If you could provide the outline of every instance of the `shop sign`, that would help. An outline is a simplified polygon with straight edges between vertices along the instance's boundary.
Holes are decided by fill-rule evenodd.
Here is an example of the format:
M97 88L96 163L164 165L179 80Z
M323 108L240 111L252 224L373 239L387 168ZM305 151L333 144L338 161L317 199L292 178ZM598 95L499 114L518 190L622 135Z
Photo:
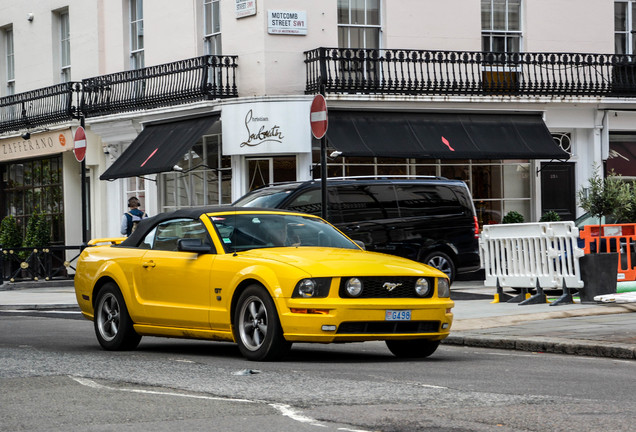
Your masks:
M71 129L68 129L31 134L30 138L25 140L20 137L14 137L0 140L0 161L7 161L11 160L32 158L59 153L72 150L74 141Z
M235 0L235 16L237 19L249 16L256 15L256 0Z
M307 22L306 11L294 11L272 10L268 10L268 33L271 34L298 35L307 35Z
M311 152L311 132L307 116L312 101L281 101L279 102L267 102L227 104L223 106L222 115L223 155L261 155L307 153Z

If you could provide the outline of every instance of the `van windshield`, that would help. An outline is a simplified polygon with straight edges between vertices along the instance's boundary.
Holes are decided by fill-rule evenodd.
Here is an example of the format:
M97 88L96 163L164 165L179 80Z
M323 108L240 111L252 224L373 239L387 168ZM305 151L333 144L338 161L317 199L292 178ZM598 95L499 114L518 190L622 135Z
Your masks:
M232 204L235 206L248 207L277 208L282 201L292 193L294 189L286 188L267 188L265 189L257 190L250 193L241 198Z

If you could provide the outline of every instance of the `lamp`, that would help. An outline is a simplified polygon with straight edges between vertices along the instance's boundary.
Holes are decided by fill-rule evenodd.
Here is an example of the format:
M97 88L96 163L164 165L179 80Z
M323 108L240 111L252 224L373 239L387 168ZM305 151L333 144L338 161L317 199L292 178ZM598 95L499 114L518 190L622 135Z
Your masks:
M22 139L26 140L30 139L31 135L30 132L26 132L21 135Z
M331 158L335 158L341 155L343 153L340 151L335 150L337 151L333 151L330 155Z

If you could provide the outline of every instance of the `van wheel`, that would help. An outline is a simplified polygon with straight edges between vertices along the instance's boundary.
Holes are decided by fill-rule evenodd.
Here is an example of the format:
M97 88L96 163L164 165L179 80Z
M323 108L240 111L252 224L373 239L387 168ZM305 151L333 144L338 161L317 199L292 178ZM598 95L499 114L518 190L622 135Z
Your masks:
M435 251L427 255L425 259L422 262L441 271L449 277L451 284L454 280L456 275L455 265L452 259L448 255L444 253L439 251Z

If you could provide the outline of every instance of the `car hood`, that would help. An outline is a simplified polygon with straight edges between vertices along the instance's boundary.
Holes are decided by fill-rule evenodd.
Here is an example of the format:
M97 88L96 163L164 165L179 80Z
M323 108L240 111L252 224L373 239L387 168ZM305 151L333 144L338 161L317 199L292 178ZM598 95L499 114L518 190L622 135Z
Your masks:
M396 256L360 250L317 247L285 247L277 248L255 249L239 253L239 255L260 260L270 260L296 267L305 271L313 277L364 276L418 276L445 277L445 274L436 269L414 261Z

